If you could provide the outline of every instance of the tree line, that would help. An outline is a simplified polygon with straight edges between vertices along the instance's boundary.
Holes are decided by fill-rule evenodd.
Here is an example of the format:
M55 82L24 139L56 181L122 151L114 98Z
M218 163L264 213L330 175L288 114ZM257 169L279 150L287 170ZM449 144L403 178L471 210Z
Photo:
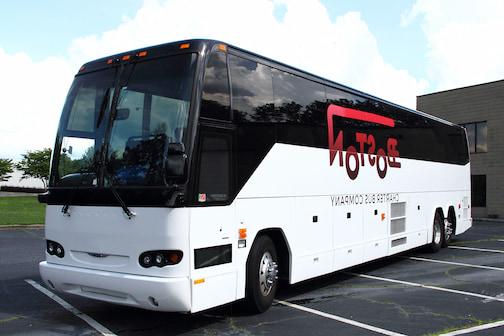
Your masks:
M45 148L41 150L28 151L24 154L22 154L22 160L15 164L12 159L4 159L0 158L0 182L4 182L8 180L15 169L23 172L21 179L32 178L40 179L42 182L45 188L47 188L49 177L50 161L52 150L49 148Z

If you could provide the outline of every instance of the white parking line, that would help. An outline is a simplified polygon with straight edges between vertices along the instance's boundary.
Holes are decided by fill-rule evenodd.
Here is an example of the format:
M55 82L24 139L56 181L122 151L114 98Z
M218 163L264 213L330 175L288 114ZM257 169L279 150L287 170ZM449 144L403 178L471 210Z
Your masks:
M504 251L500 250L488 249L476 248L461 246L448 246L448 248L454 249L469 250L483 252L501 253L504 253Z
M364 274L360 274L356 273L346 272L348 274L359 277L371 279L376 280L389 282L402 284L410 286L418 287L435 290L474 297L480 298L491 301L497 301L504 302L504 298L500 298L469 292L434 286L426 285L410 282L393 279L374 276Z
M412 260L429 262L445 264L461 266L465 267L469 267L483 269L499 271L504 271L504 268L490 266L478 265L455 262L454 262L439 260L425 258L413 257L405 257L405 259L409 259Z
M477 331L484 330L501 326L504 326L504 319L503 321L499 321L482 325L477 326L465 329L463 329L443 334L439 335L440 336L452 336L466 334L471 333Z
M93 319L87 315L81 312L76 308L72 306L68 303L55 294L40 285L36 282L30 279L25 279L26 282L31 285L36 289L55 301L59 304L64 308L83 320L102 335L107 336L117 336L104 326Z
M387 330L376 327L359 322L338 316L323 312L317 310L302 306L288 302L279 300L275 300L277 303L293 308L300 310L320 316L358 327L372 331L378 333L385 335L394 336L406 336L402 334Z

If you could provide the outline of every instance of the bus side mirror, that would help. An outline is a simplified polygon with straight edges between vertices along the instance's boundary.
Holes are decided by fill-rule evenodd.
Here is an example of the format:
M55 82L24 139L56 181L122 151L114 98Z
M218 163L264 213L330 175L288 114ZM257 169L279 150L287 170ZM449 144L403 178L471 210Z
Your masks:
M186 177L187 165L187 156L185 152L185 148L183 143L169 143L168 145L167 156L165 164L165 171L167 179L183 179Z
M116 114L114 118L116 120L125 120L129 118L130 113L130 109L128 108L119 108L116 110Z

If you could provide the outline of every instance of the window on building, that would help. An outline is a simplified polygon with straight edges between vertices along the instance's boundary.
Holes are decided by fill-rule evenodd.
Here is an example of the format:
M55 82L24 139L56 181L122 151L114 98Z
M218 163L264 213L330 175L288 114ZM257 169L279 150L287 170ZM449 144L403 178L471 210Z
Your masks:
M470 153L480 153L487 152L487 121L479 122L460 124L466 129L469 145Z
M471 175L471 202L473 207L486 207L486 175Z

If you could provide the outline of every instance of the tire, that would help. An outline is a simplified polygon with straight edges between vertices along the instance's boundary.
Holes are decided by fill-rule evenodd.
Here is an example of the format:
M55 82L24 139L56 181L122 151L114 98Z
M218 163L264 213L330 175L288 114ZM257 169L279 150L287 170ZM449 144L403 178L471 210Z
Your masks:
M444 221L444 226L442 244L442 248L447 247L452 240L455 232L455 219L452 213L450 211L448 216Z
M442 217L439 211L436 211L433 223L433 231L432 240L430 244L428 246L428 251L432 253L434 253L438 252L441 248L443 241L443 226L444 228Z
M252 313L261 313L267 310L271 305L275 296L278 284L278 268L277 264L278 260L276 249L270 237L264 235L257 238L252 247L249 256L247 264L246 291L246 295L244 303L246 310Z

